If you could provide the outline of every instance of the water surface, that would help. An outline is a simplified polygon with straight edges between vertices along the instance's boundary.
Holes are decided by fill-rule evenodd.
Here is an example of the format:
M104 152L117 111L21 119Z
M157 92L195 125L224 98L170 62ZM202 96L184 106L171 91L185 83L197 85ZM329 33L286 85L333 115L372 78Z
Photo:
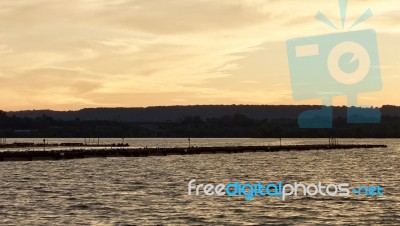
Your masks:
M386 149L370 149L293 152L176 156L137 158L114 158L80 159L60 161L20 162L0 162L1 169L0 174L0 224L37 225L93 224L98 225L153 224L272 224L375 224L400 225L400 219L400 156L400 142L396 140L342 140L343 143L386 143L390 147ZM385 188L383 197L359 197L353 196L345 198L337 197L291 197L283 203L280 198L266 197L257 197L247 203L243 197L235 197L187 196L187 182L192 179L197 179L198 183L226 183L234 181L249 182L263 181L268 182L282 181L286 183L300 182L307 183L325 182L330 183L348 183L352 185L380 185ZM193 145L215 145L280 144L276 139L192 139ZM187 139L131 139L138 146L172 146L187 145ZM325 140L307 140L296 139L283 141L287 144L312 143L321 143Z

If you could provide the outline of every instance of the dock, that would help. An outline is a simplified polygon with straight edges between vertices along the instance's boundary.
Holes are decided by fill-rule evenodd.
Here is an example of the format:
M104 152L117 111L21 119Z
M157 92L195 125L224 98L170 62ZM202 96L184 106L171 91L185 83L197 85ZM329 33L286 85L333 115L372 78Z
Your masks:
M1 144L0 142L0 149L15 148L36 148L45 147L49 148L54 147L102 147L129 147L129 144L125 143L116 143L104 144L90 143L90 144L75 142L54 143L44 143L24 142L17 142L13 143L9 143Z
M71 159L94 158L121 157L142 157L157 156L180 155L216 154L229 154L255 152L269 152L292 151L300 151L319 150L332 151L339 150L362 149L387 148L387 145L347 144L330 145L302 145L270 146L234 146L230 147L226 146L222 147L202 147L172 148L135 148L127 147L105 148L95 149L73 148L66 150L21 151L4 151L0 152L0 161L26 161L49 160L66 160Z

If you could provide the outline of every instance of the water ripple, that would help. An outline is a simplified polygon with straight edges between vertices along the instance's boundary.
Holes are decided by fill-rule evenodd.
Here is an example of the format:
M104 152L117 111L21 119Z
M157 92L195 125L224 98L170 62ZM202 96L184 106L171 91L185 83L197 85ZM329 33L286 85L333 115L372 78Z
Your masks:
M166 224L173 225L185 224L200 225L208 224L219 225L301 224L305 225L324 224L361 224L400 225L400 171L399 142L395 140L385 141L390 144L388 149L360 150L337 150L333 152L318 151L267 153L253 153L222 155L204 155L137 158L113 158L39 162L2 162L0 193L0 224L43 225L73 225L77 224L90 225ZM249 182L277 182L275 181L314 183L318 182L333 183L348 182L352 185L379 184L385 188L385 196L376 198L351 196L346 198L330 197L291 197L285 202L275 197L256 197L248 203L241 197L229 197L187 196L187 182L194 177L198 182L215 183L226 183L234 181ZM226 144L231 144L238 141L230 141Z

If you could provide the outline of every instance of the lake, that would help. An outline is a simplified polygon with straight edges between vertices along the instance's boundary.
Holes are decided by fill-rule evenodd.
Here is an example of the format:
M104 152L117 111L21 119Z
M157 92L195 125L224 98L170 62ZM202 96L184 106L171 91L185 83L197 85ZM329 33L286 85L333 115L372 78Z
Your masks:
M400 139L339 139L340 143L388 144L388 149L361 149L351 150L283 152L176 156L137 158L108 158L80 159L60 161L1 162L0 205L0 224L39 225L70 225L74 224L93 225L158 224L176 225L181 224L234 224L302 224L306 225L323 224L375 224L400 225ZM352 186L369 185L381 185L384 189L384 196L376 197L354 196L345 197L307 196L292 196L283 201L278 197L256 197L248 202L242 197L188 195L188 182L192 179L196 179L198 183L228 183L234 181L254 183L259 181L292 183L296 182L311 183L321 182L330 183L348 183ZM193 139L191 145L200 146L275 145L279 145L279 139ZM188 139L127 139L123 141L135 147L184 147L188 145ZM328 139L283 139L282 144L312 144L327 143ZM47 139L48 142L83 142L83 139ZM40 143L43 139L8 139L8 142L27 141ZM104 143L120 143L123 139L100 139Z

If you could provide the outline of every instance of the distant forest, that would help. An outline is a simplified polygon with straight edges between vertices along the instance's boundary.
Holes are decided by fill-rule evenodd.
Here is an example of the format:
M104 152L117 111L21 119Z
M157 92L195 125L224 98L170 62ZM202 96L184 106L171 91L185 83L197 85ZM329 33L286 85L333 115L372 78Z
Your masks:
M69 137L84 137L88 138L107 137L117 137L122 138L137 137L254 137L289 138L293 137L300 138L320 137L375 138L400 138L400 107L394 106L384 106L380 109L382 113L382 124L358 124L349 125L346 121L346 107L334 107L334 129L298 129L297 116L305 110L316 109L321 106L282 106L238 105L224 105L200 106L181 106L138 108L103 108L85 109L77 111L54 111L46 110L10 112L0 111L0 137L4 138L11 137L35 137L40 138Z

